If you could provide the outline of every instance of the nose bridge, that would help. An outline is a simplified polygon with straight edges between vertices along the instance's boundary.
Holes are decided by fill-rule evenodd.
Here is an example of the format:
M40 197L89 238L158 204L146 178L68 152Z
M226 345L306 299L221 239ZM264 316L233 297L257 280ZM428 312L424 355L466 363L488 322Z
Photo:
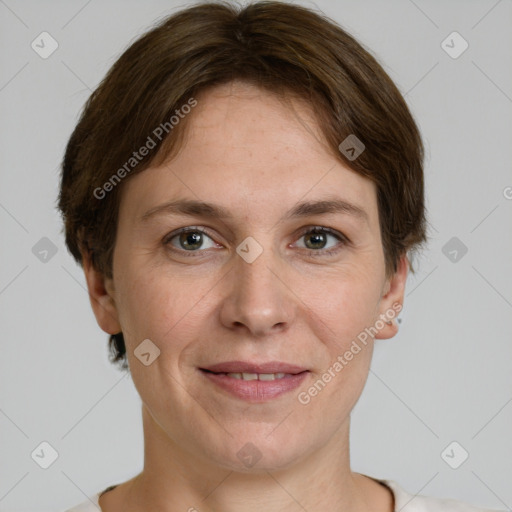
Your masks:
M234 265L229 295L225 300L223 310L223 322L232 327L242 324L254 334L261 335L269 332L277 327L283 328L290 322L293 306L290 298L290 294L279 273L282 268L279 257L274 251L270 237L259 236L258 240L248 236L237 248L236 258Z
M251 237L251 240L245 241L238 246L237 251L238 258L235 264L235 272L237 275L236 283L244 293L258 293L266 288L270 284L271 276L275 279L275 272L274 268L277 267L276 255L268 238L265 246L264 246Z

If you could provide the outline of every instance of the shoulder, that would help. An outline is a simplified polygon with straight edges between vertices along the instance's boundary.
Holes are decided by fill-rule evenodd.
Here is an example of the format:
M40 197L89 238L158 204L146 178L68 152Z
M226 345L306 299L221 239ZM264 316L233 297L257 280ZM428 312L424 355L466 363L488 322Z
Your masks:
M489 509L479 508L464 502L452 499L445 499L411 494L404 489L396 481L388 480L376 479L377 481L390 488L393 493L395 500L395 511L406 512L501 512L493 509Z

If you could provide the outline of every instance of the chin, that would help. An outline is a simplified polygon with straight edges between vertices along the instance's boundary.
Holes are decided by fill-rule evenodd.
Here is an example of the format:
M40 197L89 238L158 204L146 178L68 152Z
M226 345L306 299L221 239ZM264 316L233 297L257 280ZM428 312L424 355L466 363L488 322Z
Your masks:
M241 473L262 474L271 471L284 470L294 465L300 457L305 455L305 443L295 442L289 438L285 441L279 437L275 437L267 432L251 435L246 432L242 435L230 437L226 444L216 450L213 456L217 464L228 470Z

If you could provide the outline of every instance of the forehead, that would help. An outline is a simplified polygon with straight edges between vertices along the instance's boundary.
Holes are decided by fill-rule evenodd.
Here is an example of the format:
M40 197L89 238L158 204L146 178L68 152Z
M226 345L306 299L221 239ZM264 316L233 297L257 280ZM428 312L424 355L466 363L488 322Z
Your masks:
M375 185L349 168L333 154L324 139L313 112L313 106L301 101L290 98L292 108L270 92L242 83L230 83L210 89L197 96L197 105L189 115L185 137L178 153L162 164L148 169L132 177L126 184L122 199L121 209L125 212L127 204L134 217L140 218L146 211L163 203L184 198L222 205L232 213L250 219L257 210L259 218L275 216L301 202L325 197L341 199L364 208L370 219L377 216Z
M187 141L202 142L208 146L209 157L218 149L217 155L224 158L226 149L232 158L237 156L245 160L249 157L260 158L268 155L275 159L321 157L329 151L323 139L323 135L314 116L314 106L299 98L288 96L284 98L253 85L242 82L231 82L204 91L197 98L198 104L190 119ZM267 144L263 155L261 151L262 144ZM254 149L258 149L258 155L250 152Z

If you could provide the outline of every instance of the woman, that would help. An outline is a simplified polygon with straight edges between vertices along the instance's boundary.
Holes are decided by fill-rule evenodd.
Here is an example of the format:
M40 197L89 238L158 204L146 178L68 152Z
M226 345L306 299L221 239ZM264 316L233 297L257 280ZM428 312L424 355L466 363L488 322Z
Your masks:
M90 98L65 151L59 204L65 223L67 246L84 270L97 323L109 336L114 361L129 369L142 401L145 450L144 471L130 480L110 487L71 511L232 511L346 510L388 512L395 510L476 511L480 509L455 501L411 496L395 482L351 472L349 452L350 413L360 397L368 375L375 340L394 337L412 253L427 240L423 180L423 148L418 129L399 91L374 58L334 22L302 7L278 2L257 2L239 10L228 4L200 4L169 17L128 47Z

